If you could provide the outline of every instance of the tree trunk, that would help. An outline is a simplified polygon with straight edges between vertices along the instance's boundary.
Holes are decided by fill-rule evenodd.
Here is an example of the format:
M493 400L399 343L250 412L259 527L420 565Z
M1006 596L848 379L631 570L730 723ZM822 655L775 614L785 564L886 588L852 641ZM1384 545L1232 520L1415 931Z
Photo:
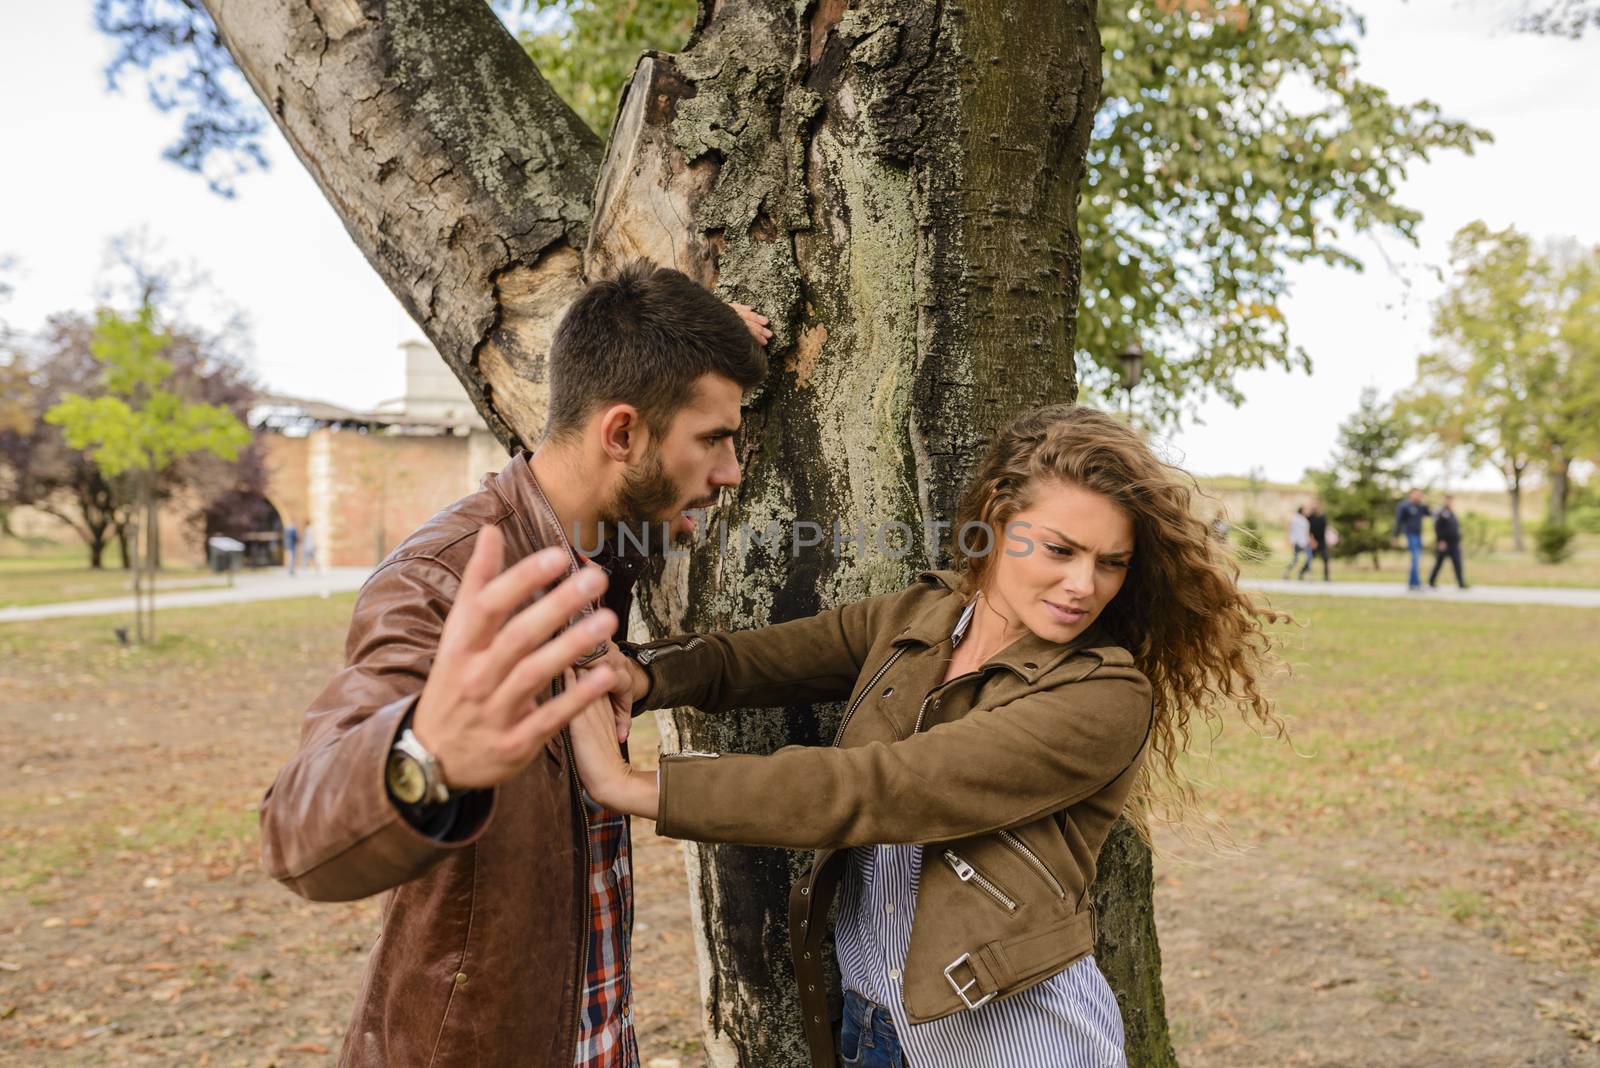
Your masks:
M120 555L120 565L123 570L129 570L132 565L132 560L128 532L128 521L123 521L115 524L115 533Z
M1508 491L1511 515L1513 550L1518 553L1524 552L1523 526L1521 513L1522 497L1522 470L1516 467L1508 481Z
M1571 458L1558 448L1554 453L1548 467L1549 499L1547 503L1547 521L1550 526L1557 527L1565 526L1567 517L1567 503L1569 495Z
M845 0L734 0L705 4L685 52L643 56L621 102L606 157L479 0L303 0L282 6L206 0L237 60L375 268L420 322L505 444L532 443L544 416L543 349L562 306L584 279L638 254L672 265L771 316L773 373L752 402L741 439L745 479L703 534L727 545L668 560L641 590L640 609L649 631L756 626L902 586L920 569L946 560L943 545L961 483L996 428L1023 409L1076 396L1073 356L1079 268L1075 205L1101 77L1099 40L1088 0L884 0L848 10ZM706 845L687 850L711 1056L716 1065L797 1065L803 1058L787 951L785 893L804 856L761 849ZM1106 849L1096 895L1101 908L1099 958L1124 1008L1131 1065L1172 1065L1162 1003L1148 851L1123 827ZM667 717L668 745L752 752L831 739L837 708L751 712L710 723L691 713ZM898 522L911 536L874 546L871 532ZM781 546L740 538L735 530L782 530Z

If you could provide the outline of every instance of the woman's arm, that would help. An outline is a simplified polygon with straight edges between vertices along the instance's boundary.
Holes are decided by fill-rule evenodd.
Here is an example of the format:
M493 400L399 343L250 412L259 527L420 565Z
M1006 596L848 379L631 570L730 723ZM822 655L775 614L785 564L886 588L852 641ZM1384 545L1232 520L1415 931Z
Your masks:
M658 834L695 840L803 848L840 848L866 844L946 841L1013 826L1082 801L1134 768L1146 745L1152 720L1149 682L1132 669L1103 669L1083 681L1027 696L997 708L981 710L894 743L845 748L790 746L770 755L664 756L659 773L634 772L621 760L604 710L574 722L572 731L580 772L592 797L609 807L658 819Z
M623 758L614 724L612 710L608 702L598 700L570 722L569 729L574 755L585 790L593 800L610 810L653 819L657 817L658 773L634 770Z
M714 714L736 707L765 707L842 700L849 696L861 671L880 617L900 598L912 595L916 587L870 598L804 618L750 630L701 634L685 634L631 648L650 680L640 709L692 706Z

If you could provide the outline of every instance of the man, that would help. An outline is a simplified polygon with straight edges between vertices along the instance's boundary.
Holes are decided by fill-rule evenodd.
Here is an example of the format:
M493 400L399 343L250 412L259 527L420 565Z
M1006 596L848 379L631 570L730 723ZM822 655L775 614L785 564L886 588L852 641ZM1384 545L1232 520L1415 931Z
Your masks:
M298 531L292 520L284 530L283 541L285 563L291 576L295 575L299 549L298 540Z
M1304 565L1298 577L1303 580L1311 569L1314 556L1320 556L1323 565L1324 581L1330 581L1330 575L1328 533L1328 519L1322 509L1320 501L1314 501L1311 505L1307 516L1308 536L1308 548Z
M1303 553L1308 567L1311 559L1309 544L1309 527L1305 506L1298 506L1288 522L1288 539L1292 549L1292 558L1283 575L1283 579L1288 579L1295 570Z
M1464 580L1461 544L1461 530L1459 521L1453 510L1453 495L1446 494L1438 514L1434 516L1436 548L1436 558L1428 582L1429 588L1436 588L1436 581L1444 560L1448 557L1451 561L1459 588L1466 589L1468 585Z
M625 625L632 582L630 561L611 551L617 523L682 536L695 529L690 512L740 481L733 445L744 391L765 377L764 318L729 307L676 271L635 264L583 291L557 327L549 357L550 410L544 438L531 456L520 452L476 493L439 512L399 545L369 578L355 607L347 641L347 667L331 680L307 712L299 751L277 777L261 807L264 866L305 898L340 901L388 891L381 928L338 1063L348 1068L471 1065L486 1068L632 1068L637 1064L626 963L631 922L631 869L627 821L596 808L581 794L563 727L580 708L610 690L626 716L632 676L612 669L621 655L605 641ZM604 567L580 566L572 544L603 545ZM564 674L574 663L600 665L578 677Z
M1409 491L1408 497L1400 502L1397 506L1391 539L1396 539L1404 532L1410 560L1408 591L1420 592L1422 588L1420 576L1420 560L1422 552L1423 520L1432 514L1428 506L1422 502L1422 490L1414 488Z

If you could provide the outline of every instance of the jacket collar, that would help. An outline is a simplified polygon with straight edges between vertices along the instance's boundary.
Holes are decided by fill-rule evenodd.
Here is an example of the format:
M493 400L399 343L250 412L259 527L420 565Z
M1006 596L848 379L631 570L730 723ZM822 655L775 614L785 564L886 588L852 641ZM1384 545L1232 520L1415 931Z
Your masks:
M1106 639L1097 622L1070 643L1057 643L1030 632L990 658L980 670L1007 669L1031 684L1085 650L1098 655ZM917 575L917 581L933 588L936 593L894 640L894 644L913 643L933 647L952 640L954 630L969 601L961 591L959 578L951 571L926 571Z
M608 544L592 557L585 557L573 544L563 523L548 500L531 467L531 453L519 449L501 471L488 477L527 529L536 546L560 546L568 551L574 571L583 559L590 559L610 575L613 583L626 583L630 589L646 568L647 560L639 555L623 556L615 553Z

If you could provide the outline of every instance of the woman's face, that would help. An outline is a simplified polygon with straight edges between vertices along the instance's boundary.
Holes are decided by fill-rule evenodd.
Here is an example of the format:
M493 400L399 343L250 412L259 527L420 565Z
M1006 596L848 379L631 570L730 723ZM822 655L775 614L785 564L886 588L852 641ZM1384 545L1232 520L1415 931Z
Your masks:
M1068 643L1089 627L1122 588L1134 553L1134 529L1130 516L1107 497L1078 485L1051 481L1034 484L1032 505L1014 515L1005 532L1003 543L991 559L984 592L991 605L1035 634L1052 642Z

